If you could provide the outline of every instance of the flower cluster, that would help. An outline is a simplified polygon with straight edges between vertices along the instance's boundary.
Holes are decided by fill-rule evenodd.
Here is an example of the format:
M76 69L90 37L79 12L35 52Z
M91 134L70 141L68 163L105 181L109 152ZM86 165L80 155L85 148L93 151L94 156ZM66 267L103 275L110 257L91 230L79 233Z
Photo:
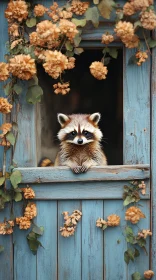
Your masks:
M138 223L141 218L145 218L145 216L142 212L138 207L133 206L129 208L126 210L125 216L125 220L129 221L133 224L134 224Z
M16 23L14 23L9 26L8 31L9 35L10 35L14 37L18 37L19 35L19 25Z
M12 106L7 100L6 98L0 97L0 113L6 114L11 112Z
M82 216L82 212L78 210L74 210L70 216L69 217L69 212L66 211L62 213L64 216L64 221L65 219L64 226L62 227L60 227L60 231L62 236L64 237L68 237L75 234L73 233L75 232L78 221L80 220Z
M4 81L8 79L9 76L8 65L7 63L1 62L0 65L0 81Z
M139 11L143 11L147 9L149 6L153 4L153 0L134 0L129 2L128 3L127 1L123 7L123 11L124 15L126 15L130 16Z
M20 22L21 22L26 19L27 19L28 15L28 7L25 1L21 0L16 0L18 1L11 1L9 2L6 10L5 11L5 16L8 20L8 22L11 22L12 20L16 20Z
M146 185L143 180L142 182L141 180L141 184L138 185L139 189L141 189L141 192L144 196L146 193Z
M1 138L0 143L1 146L5 146L10 147L10 145L11 145L9 141L6 140L6 134L11 130L12 126L12 124L10 123L5 123L1 125L0 130L2 130L2 134L0 134L0 140Z
M16 220L16 224L18 224L20 229L26 229L30 228L31 224L31 220L35 217L37 216L37 208L35 203L28 203L28 204L25 209L24 216L25 217L17 217Z
M71 7L61 9L63 8L59 8L58 4L56 3L58 2L54 2L52 6L50 6L50 10L48 12L49 17L54 21L52 22L56 22L60 19L68 19L72 18L72 14L73 15L71 11Z
M40 4L39 4L35 6L34 9L34 15L38 17L39 17L43 16L48 9L42 5Z
M68 82L66 83L62 83L62 85L59 81L59 83L53 85L54 90L55 88L54 92L55 94L59 94L59 93L63 95L66 95L70 90L69 83Z
M76 25L72 22L66 19L61 19L60 22L59 27L61 31L62 34L66 35L67 38L72 42L73 42L73 40L78 33L78 30L76 29Z
M30 57L32 56L28 55L26 55L20 54L15 56L9 60L9 70L12 74L20 79L24 80L28 80L32 78L36 73L36 69L35 60Z
M82 2L78 0L73 0L71 4L71 11L77 15L83 15L85 13L89 6L89 2Z
M139 239L142 238L146 239L148 235L149 236L152 236L152 232L149 230L147 230L143 229L142 231L138 232L138 235Z
M93 76L97 79L99 80L106 79L106 76L108 72L106 65L105 67L102 62L94 61L96 62L93 62L90 66L90 71Z
M35 193L32 188L28 186L27 188L22 188L22 190L24 194L24 198L27 199L31 199L35 198Z
M103 34L102 37L102 43L104 44L108 44L114 41L114 39L113 35L105 34Z
M118 226L120 223L120 218L119 216L115 214L112 214L107 217L107 221L106 221L101 218L99 218L96 222L96 226L99 227L103 228L104 229L108 226L113 227Z
M115 30L116 34L121 40L125 45L128 48L133 48L138 47L139 41L139 40L138 36L134 34L134 28L132 23L124 21L119 21L116 26L114 30Z
M141 20L142 27L148 30L154 30L156 27L156 15L154 11L152 10L148 10L150 11L145 11L141 13L141 17L140 22Z
M5 221L4 223L0 223L0 234L4 235L8 234L12 234L13 232L14 221Z
M144 276L146 279L150 279L154 276L154 272L152 270L148 270L144 272Z

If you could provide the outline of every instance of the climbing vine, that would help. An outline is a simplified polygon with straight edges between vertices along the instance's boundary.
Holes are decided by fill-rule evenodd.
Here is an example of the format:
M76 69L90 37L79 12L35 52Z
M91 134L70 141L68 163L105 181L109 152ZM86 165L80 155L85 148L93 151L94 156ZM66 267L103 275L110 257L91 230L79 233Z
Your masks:
M156 28L156 16L153 3L153 0L137 0L129 1L122 7L112 0L93 0L93 2L82 2L78 0L67 1L65 5L61 6L55 2L49 8L39 4L33 5L31 1L18 0L9 2L5 11L5 17L8 22L8 28L9 40L6 44L7 48L7 53L5 56L5 62L0 62L0 79L3 83L5 97L0 97L0 112L3 116L4 123L1 125L0 144L4 148L3 159L3 168L0 174L0 209L3 210L8 202L12 204L23 200L24 206L23 216L3 221L0 225L0 234L11 234L16 223L19 228L25 230L32 227L31 231L27 236L28 243L33 253L36 254L38 247L43 245L37 240L43 233L43 228L34 224L33 220L37 214L36 204L33 202L26 203L27 199L33 199L35 196L34 192L29 186L22 189L18 186L21 182L22 178L20 172L13 168L17 167L15 163L10 167L10 173L6 167L6 152L13 147L15 151L18 134L18 122L11 122L13 107L18 105L19 97L23 90L23 81L26 81L26 99L28 103L34 104L41 101L43 91L39 84L37 74L37 64L41 64L46 72L52 79L53 86L52 90L54 94L60 94L64 95L70 92L70 81L64 81L64 73L76 67L76 57L81 54L84 50L81 45L83 35L90 25L97 29L101 18L109 19L113 13L115 25L112 32L103 32L101 39L101 44L102 52L100 61L93 61L90 67L90 73L98 80L106 79L111 59L116 59L118 55L118 49L113 47L113 42L119 40L124 44L125 48L134 49L134 54L130 59L129 64L134 63L139 66L146 62L151 53L150 48L156 47L156 41L151 39L150 32ZM136 236L128 225L125 229L125 237L127 241L132 247L125 252L125 260L127 264L139 256L139 251L133 245L137 245L145 250L146 238L152 234L149 230L141 229ZM140 201L139 189L144 195L145 191L145 183L132 182L131 186L125 186L123 196L124 202L124 206ZM65 236L73 234L76 228L76 225L82 214L81 212L75 212L69 217L68 212L64 212L64 217L65 221L64 226L60 229L61 235ZM127 209L125 219L135 225L142 218L146 217L139 208L134 205ZM109 226L118 226L121 218L114 214L107 217L107 221L100 218L97 222L97 225L105 229ZM137 271L132 277L134 280L141 279ZM0 246L0 253L4 250L3 246ZM147 275L151 274L148 270Z

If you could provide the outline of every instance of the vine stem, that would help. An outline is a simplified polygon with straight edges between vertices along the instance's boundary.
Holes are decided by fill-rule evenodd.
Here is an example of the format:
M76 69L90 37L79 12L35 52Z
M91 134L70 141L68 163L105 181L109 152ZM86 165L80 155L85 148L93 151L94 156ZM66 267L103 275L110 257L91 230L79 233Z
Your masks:
M143 29L143 34L145 41L147 47L150 54L151 55L152 55L147 41L147 38L146 38L144 30Z

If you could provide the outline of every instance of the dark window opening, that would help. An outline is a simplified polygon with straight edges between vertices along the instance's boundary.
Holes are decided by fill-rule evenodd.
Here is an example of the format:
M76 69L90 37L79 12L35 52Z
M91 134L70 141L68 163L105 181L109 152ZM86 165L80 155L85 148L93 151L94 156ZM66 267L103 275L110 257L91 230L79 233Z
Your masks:
M101 118L99 126L103 133L103 138L102 145L108 160L109 165L123 164L123 65L123 57L122 51L119 51L118 59L111 59L111 61L108 65L108 70L107 79L100 81L96 79L90 74L89 67L93 61L100 61L102 57L102 50L86 50L81 55L76 57L76 68L68 71L66 73L63 77L64 82L70 81L71 91L65 96L53 94L53 85L58 80L54 80L45 73L44 69L40 65L38 68L38 74L41 87L43 88L44 94L40 107L39 113L41 122L38 126L39 133L38 138L38 161L43 157L51 158L54 161L56 155L59 148L59 143L57 139L57 134L60 128L60 126L57 120L57 113L71 114L76 113L88 113L101 112Z

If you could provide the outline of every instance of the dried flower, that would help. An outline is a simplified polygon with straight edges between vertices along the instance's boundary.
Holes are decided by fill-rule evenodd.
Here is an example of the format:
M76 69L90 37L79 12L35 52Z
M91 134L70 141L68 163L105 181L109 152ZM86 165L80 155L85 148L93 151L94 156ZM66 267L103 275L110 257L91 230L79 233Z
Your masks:
M114 41L114 37L111 35L107 34L103 34L102 37L102 43L104 44L108 44Z
M59 18L64 19L68 19L72 18L73 13L70 11L58 9L58 14Z
M128 38L132 38L134 35L134 28L132 23L124 21L119 21L117 24L115 29L113 30L116 32L117 36L121 38L121 39Z
M26 55L20 54L21 55L17 55L9 60L9 71L14 75L12 76L16 76L20 79L24 80L28 80L32 78L36 73L36 69L35 60L31 58L31 56L30 55Z
M28 188L22 188L22 190L24 194L24 198L27 199L33 199L35 197L35 193L31 187L26 187Z
M136 224L141 218L145 218L145 216L142 212L138 207L133 206L129 208L126 210L125 220L127 220L134 224Z
M73 69L75 66L75 58L74 57L70 57L69 56L68 61L67 69Z
M0 146L10 147L11 145L12 144L8 141L7 141L5 137L1 139L3 140L0 141Z
M4 223L0 223L0 234L4 235L8 234L12 234L13 232L14 221L5 221Z
M134 2L129 2L131 3L127 2L126 3L123 7L123 11L124 15L126 15L130 16L134 14L135 12Z
M146 279L150 279L154 276L154 272L152 270L148 270L144 272L144 276Z
M83 15L85 13L89 6L89 2L82 2L78 0L73 0L71 4L71 11L77 15Z
M12 25L11 23L8 29L8 33L14 37L18 37L19 35L19 29L18 31L19 25L17 23L13 23Z
M61 19L60 22L59 27L61 31L62 34L65 34L68 39L72 42L76 35L77 33L78 35L78 30L76 29L76 25L72 22L68 20L64 19Z
M57 79L62 72L66 69L67 69L68 64L68 60L66 56L62 54L62 53L55 50L56 51L51 51L47 50L46 52L45 50L45 64L44 62L43 66L45 70L52 78Z
M33 32L29 35L30 43L31 45L40 46L42 47L45 46L46 42L42 39L38 37L37 32Z
M102 62L101 62L96 61L92 63L89 68L90 68L90 71L93 76L97 79L99 80L106 79L106 76L108 72L106 65L105 67Z
M148 7L153 4L153 0L132 0L134 1L130 3L133 3L134 9L137 11L144 10Z
M143 229L142 231L138 232L138 236L139 238L143 238L146 239L148 235L149 236L152 236L152 232L149 230L147 230Z
M22 39L18 39L18 40L13 41L11 44L10 48L12 49L16 47L21 41L22 43Z
M24 216L25 218L26 216L29 220L32 219L37 216L37 208L35 203L28 203L28 204L25 209Z
M55 88L54 93L57 94L61 93L62 95L66 95L70 90L69 83L68 82L66 83L62 83L62 85L59 81L59 83L53 85L54 90Z
M58 231L60 231L62 236L64 237L68 237L72 235L74 235L75 229L74 227L60 227L60 230Z
M17 0L19 1L13 1L9 2L6 10L5 11L5 16L8 20L9 22L14 19L15 19L20 22L21 22L27 18L28 14L28 8L26 2L22 0Z
M123 43L124 43L127 48L134 48L138 47L139 43L139 37L137 35L133 35L132 37L127 36L126 38L126 36L122 38L121 39Z
M16 220L16 224L18 224L20 229L22 229L26 230L31 227L31 222L29 218L25 217L17 217Z
M2 138L11 130L12 126L12 124L10 123L5 123L1 125L0 130L4 131L2 132L4 133L0 134L0 138Z
M4 114L10 113L12 108L12 105L8 102L6 98L0 97L0 112Z
M114 214L110 215L107 217L108 222L107 220L107 225L110 226L118 226L120 223L120 217L118 215Z
M101 218L97 218L99 219L96 221L96 226L99 227L103 227L103 225L107 225L107 222Z
M8 79L9 76L8 65L7 63L1 62L0 65L0 81L4 81Z
M34 12L35 16L41 16L39 17L43 16L48 9L42 5L40 4L36 5L34 8Z
M60 229L61 235L65 237L68 237L75 234L73 233L75 232L78 221L81 219L82 213L82 212L78 210L74 210L72 214L69 217L69 212L66 211L62 213L64 216L65 224L64 222L64 227L60 227Z
M140 20L143 28L150 30L152 30L156 28L156 15L154 11L152 10L148 10L150 11L145 11L141 13L141 17Z

